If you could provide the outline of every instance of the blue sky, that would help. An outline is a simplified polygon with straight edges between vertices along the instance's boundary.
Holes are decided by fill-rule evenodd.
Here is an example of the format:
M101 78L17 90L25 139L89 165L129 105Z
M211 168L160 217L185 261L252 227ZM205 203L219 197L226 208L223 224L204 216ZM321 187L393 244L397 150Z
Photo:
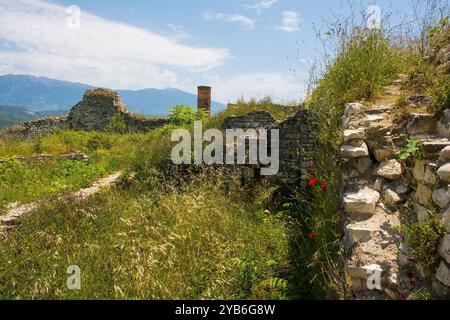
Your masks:
M223 102L233 101L242 96L246 98L270 95L279 101L299 100L304 92L311 62L321 57L320 47L315 38L313 25L320 26L322 17L328 17L332 14L348 14L350 6L363 10L371 4L376 4L386 11L407 13L410 9L410 0L391 1L289 0L169 0L162 1L134 0L123 1L113 0L52 0L48 1L28 0L0 0L0 74L31 74L119 89L130 89L174 87L194 93L197 85L212 85L214 98ZM81 10L80 28L70 29L67 25L67 7L77 5Z

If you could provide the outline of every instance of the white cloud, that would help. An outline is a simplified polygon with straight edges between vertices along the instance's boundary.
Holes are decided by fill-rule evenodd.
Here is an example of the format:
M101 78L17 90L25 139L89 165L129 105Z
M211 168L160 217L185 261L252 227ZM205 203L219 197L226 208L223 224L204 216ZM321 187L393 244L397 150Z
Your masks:
M230 22L236 22L240 24L244 29L253 30L255 27L255 22L251 19L245 16L238 14L213 13L207 12L203 14L203 19L208 20L220 20Z
M299 16L296 12L290 11L285 11L284 10L283 15L282 25L274 27L279 30L281 30L285 32L295 32L300 30L300 20Z
M256 10L259 14L263 11L270 8L276 3L279 1L277 0L262 0L252 5L247 5L246 8Z
M177 85L177 75L174 70L193 72L209 70L224 63L230 55L227 49L200 48L179 44L175 39L122 23L107 20L86 12L82 12L81 21L81 29L71 31L67 26L67 13L65 7L36 0L0 0L0 70L16 73L25 73L50 77L72 81L89 82L96 85L115 88L134 89L149 87L160 88Z
M190 38L190 35L186 32L184 31L184 27L181 25L167 24L167 26L170 30L170 32L165 33L170 37L175 40L181 40Z
M304 97L306 92L306 85L291 74L273 73L262 73L248 73L236 75L224 80L219 76L210 74L205 76L206 80L212 85L214 98L223 102L234 102L243 96L245 99L256 98L262 98L269 96L275 101L282 103L285 102L298 101Z

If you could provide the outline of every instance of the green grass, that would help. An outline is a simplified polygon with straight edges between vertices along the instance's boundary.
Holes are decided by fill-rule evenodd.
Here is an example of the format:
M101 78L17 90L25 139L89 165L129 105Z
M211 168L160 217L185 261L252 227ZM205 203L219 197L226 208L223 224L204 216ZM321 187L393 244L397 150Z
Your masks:
M233 104L228 105L227 109L221 112L210 119L205 125L208 128L216 128L221 129L223 120L227 117L234 116L241 116L251 112L258 111L262 110L271 113L273 117L277 120L283 120L290 116L294 115L299 108L300 108L300 104L295 104L286 106L274 103L270 98L266 98L259 100L253 99L247 102L246 101L240 100Z
M95 180L119 170L127 170L133 163L133 159L142 155L144 149L152 151L152 146L161 143L170 147L166 140L162 139L163 134L167 138L167 130L160 129L146 134L126 134L126 135L107 133L62 131L33 141L0 141L0 157L6 160L0 164L0 208L11 202L27 203L53 196L67 194L88 186ZM44 161L33 160L24 162L14 159L13 156L30 156L36 153L43 153L57 155L74 151L85 152L89 157L89 161L85 162L74 160L53 159ZM156 157L168 158L168 153L164 154L155 150L152 160Z
M88 187L93 180L103 176L107 173L107 169L96 163L86 163L76 160L51 160L38 163L24 164L17 160L9 160L4 163L0 163L0 190L0 211L7 204L13 202L17 202L22 204L29 203L42 198L74 192L79 189Z
M162 181L146 185L147 190L129 188L108 190L83 202L68 203L62 202L50 203L23 220L23 227L11 235L0 247L0 299L249 299L283 298L287 286L285 280L276 280L289 270L287 240L283 221L264 212L259 196L248 198L248 190L242 188L237 179L231 180L220 177L213 182L210 177L200 177L179 190L166 187ZM82 288L79 292L66 289L66 270L69 265L77 265L81 267ZM228 181L227 188L222 184Z

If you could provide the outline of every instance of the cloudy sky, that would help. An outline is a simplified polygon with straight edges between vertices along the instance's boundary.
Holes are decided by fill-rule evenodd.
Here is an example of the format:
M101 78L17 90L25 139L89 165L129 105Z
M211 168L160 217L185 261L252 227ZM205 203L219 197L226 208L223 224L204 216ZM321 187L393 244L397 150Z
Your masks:
M168 0L161 1L133 0L122 1L115 0L0 0L0 74L29 74L117 89L163 88L172 87L195 93L197 85L213 85L214 99L225 103L241 97L262 97L268 95L282 102L300 99L304 93L311 63L322 56L314 37L314 25L319 26L322 18L333 13L346 13L350 2L361 8L375 2L385 10L402 10L408 6L410 0L364 2L333 0Z

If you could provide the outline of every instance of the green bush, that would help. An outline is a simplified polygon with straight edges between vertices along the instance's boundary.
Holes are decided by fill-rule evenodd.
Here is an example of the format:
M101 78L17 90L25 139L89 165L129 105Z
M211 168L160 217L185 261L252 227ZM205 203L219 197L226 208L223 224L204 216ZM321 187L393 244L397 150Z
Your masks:
M207 116L205 111L201 110L195 111L193 107L185 105L177 105L169 109L169 113L168 119L172 125L177 126L185 126L193 124L196 121L202 121L206 120Z
M412 257L424 267L426 268L431 267L436 267L441 260L438 251L440 243L440 239L445 235L445 231L434 216L424 222L410 225L402 225L401 230L405 244Z
M107 130L110 132L114 133L118 133L122 134L125 133L126 128L126 124L121 114L120 113L116 113L109 123Z
M417 159L420 155L420 150L422 143L420 139L419 138L415 138L410 140L409 139L408 143L403 149L396 153L397 160L401 161L406 162L412 159Z
M436 115L440 115L441 112L450 107L450 73L445 75L438 75L433 82L431 90L432 101L430 107L431 111Z

